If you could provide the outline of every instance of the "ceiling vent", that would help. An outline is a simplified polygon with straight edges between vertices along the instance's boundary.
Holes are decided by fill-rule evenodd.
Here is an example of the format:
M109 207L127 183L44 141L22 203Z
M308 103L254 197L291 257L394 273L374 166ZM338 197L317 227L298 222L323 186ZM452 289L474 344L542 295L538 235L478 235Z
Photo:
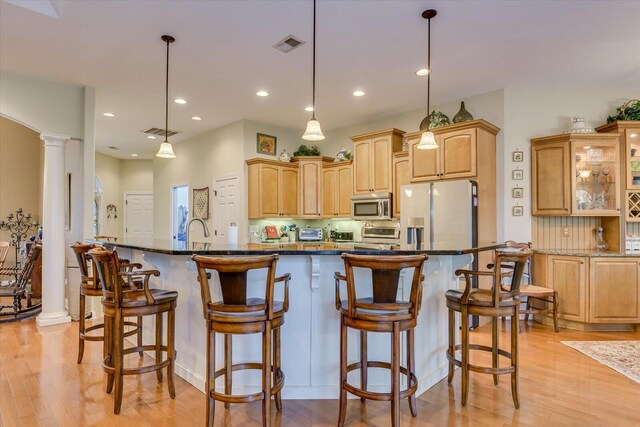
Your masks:
M109 146L108 148L112 150L119 150L119 147L113 146Z
M274 48L284 53L287 53L291 51L305 43L305 42L301 40L295 36L290 35L273 45Z
M165 136L165 129L161 129L156 127L153 127L146 130L143 130L142 133L159 136ZM168 130L167 135L167 137L171 137L181 132L177 131Z

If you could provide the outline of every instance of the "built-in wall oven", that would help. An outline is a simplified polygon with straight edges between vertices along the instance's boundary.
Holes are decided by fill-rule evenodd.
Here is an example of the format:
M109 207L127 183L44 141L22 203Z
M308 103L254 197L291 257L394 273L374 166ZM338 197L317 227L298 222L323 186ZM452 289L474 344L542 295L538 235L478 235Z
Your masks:
M352 207L352 218L358 220L391 220L391 193L369 193L371 194L355 195L351 197Z

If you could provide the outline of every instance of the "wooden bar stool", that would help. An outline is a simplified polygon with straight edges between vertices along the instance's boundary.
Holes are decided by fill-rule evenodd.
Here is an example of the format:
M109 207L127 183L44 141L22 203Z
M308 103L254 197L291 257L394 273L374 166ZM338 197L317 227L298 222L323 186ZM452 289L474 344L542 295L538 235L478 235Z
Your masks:
M80 292L79 315L79 345L77 363L80 364L83 358L85 341L104 341L104 323L98 323L86 328L86 297L102 297L102 290L94 270L92 268L92 273L89 272L89 264L92 258L87 254L90 250L102 247L95 244L84 244L77 242L70 246L76 256L81 277ZM125 326L130 326L135 328L125 333L125 337L137 335L137 340L138 346L142 346L142 317L138 317L137 322L125 321ZM135 268L141 268L141 264L132 264L125 260L121 260L120 267L125 271L131 271ZM103 329L103 335L91 334L88 333L99 329ZM143 356L142 350L139 356Z
M198 280L200 284L203 307L203 314L207 324L207 369L206 374L207 408L206 420L208 426L213 426L215 401L225 402L225 410L233 403L247 403L261 400L263 426L270 426L271 397L274 396L277 410L282 411L281 390L284 384L284 374L281 369L280 328L284 323L284 315L288 310L289 303L288 298L290 273L276 278L275 273L278 254L265 256L222 258L199 256L192 257L198 268ZM262 333L262 363L232 364L232 335ZM246 369L258 369L262 371L262 392L246 395L232 395L232 372ZM267 274L264 298L247 298L247 271L267 268ZM224 334L224 368L215 371L215 333ZM218 271L222 300L213 302L209 284L210 274L209 270ZM274 301L275 283L284 282L284 300L280 302ZM222 376L225 378L224 393L215 392L215 379Z
M535 285L531 283L531 258L527 264L527 272L523 274L529 278L529 284L522 283L520 289L520 298L522 302L526 298L526 309L520 309L520 313L524 315L524 323L528 322L529 315L534 314L547 314L551 313L553 319L555 332L559 332L558 321L559 296L557 291L553 289ZM520 243L513 241L506 241L507 248L524 249L532 249L532 242ZM503 278L511 276L513 266L505 264L502 268L506 270L502 274ZM494 265L490 263L486 268L493 269ZM508 292L508 287L503 286L503 290ZM541 307L537 306L537 302L541 303Z
M519 409L518 386L518 322L520 311L520 286L525 266L531 255L531 250L525 247L518 250L506 250L496 251L496 258L493 271L456 270L455 275L465 275L465 291L450 290L445 293L447 307L449 311L449 346L447 352L449 367L448 383L452 382L455 366L460 366L462 371L461 401L463 407L467 404L469 376L469 371L484 373L493 375L494 384L498 385L498 375L507 374L511 375L512 396L515 407ZM492 346L469 343L469 315L492 316ZM499 317L511 317L511 353L498 347L498 321ZM469 350L489 351L492 355L492 367L487 367L469 363ZM493 276L494 282L491 290L472 289L470 278L474 276ZM455 345L455 312L461 313L461 344ZM502 284L504 266L511 266L511 284L506 292ZM499 355L510 360L510 367L499 367ZM461 359L456 358L456 351L461 351Z
M344 425L346 415L347 391L359 397L363 403L368 399L379 401L391 401L391 420L394 427L400 425L400 399L408 398L412 416L417 417L417 411L415 393L419 384L415 373L414 332L422 298L422 268L427 259L426 255L410 256L366 256L343 254L346 275L335 272L336 298L336 307L341 313L341 344L340 382L341 388L338 426ZM371 361L367 360L367 332L384 332L391 333L391 362ZM390 369L391 375L391 393L380 393L367 391L367 367ZM372 297L357 298L354 267L372 270ZM347 365L347 328L360 329L360 361ZM397 299L400 270L414 268L409 301L402 301ZM400 366L400 332L407 332L407 367ZM361 389L347 383L347 373L360 368ZM340 281L347 282L347 300L342 300L340 296ZM400 373L407 376L407 390L400 390Z
M105 350L106 356L103 362L103 370L108 373L107 386L107 393L111 393L115 384L114 414L118 414L121 408L123 389L123 375L135 375L156 371L158 381L162 381L161 369L167 367L167 380L170 397L175 399L175 392L173 380L174 364L176 356L175 345L175 310L178 294L177 292L149 288L150 277L161 275L157 270L122 272L119 260L116 252L102 249L92 249L89 253L95 265L103 291L103 306L105 318ZM124 349L124 317L156 315L156 339L154 345L138 345L132 348ZM124 354L155 350L155 364L133 368L124 368ZM162 314L167 312L167 345L162 344ZM135 288L134 278L142 278L142 289ZM166 352L166 360L162 361L162 352Z

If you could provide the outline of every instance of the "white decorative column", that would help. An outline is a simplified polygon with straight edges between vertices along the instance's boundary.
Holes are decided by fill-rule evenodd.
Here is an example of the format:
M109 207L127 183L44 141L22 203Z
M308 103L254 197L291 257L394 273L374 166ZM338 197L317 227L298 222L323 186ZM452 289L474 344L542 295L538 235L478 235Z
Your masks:
M41 134L40 137L44 142L45 151L44 156L43 215L42 288L42 312L37 318L37 325L40 327L70 322L71 318L65 308L65 191L65 144L71 138L67 136L55 134Z

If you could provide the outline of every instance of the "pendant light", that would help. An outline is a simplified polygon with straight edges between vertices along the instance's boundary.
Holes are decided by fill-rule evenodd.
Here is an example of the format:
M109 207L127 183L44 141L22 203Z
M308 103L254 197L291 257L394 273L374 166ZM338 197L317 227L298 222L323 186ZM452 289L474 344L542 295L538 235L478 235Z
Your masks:
M167 158L171 159L176 157L173 151L172 145L168 140L168 102L169 80L169 45L175 41L175 38L169 35L164 35L160 38L166 43L167 48L166 61L165 101L165 140L161 144L156 156L162 158Z
M311 141L320 141L326 139L321 130L320 123L315 117L315 97L316 83L315 79L316 73L316 0L314 0L313 3L313 57L312 94L312 103L313 111L311 120L308 121L305 132L302 137L303 139Z
M415 148L424 150L431 149L436 149L438 146L436 142L434 134L430 130L430 79L432 72L430 61L430 55L431 51L430 42L430 25L431 19L437 15L437 11L433 9L429 9L422 12L422 17L428 21L428 35L427 39L428 55L428 61L427 68L428 66L427 83L427 112L428 122L426 131L422 135L419 143Z

